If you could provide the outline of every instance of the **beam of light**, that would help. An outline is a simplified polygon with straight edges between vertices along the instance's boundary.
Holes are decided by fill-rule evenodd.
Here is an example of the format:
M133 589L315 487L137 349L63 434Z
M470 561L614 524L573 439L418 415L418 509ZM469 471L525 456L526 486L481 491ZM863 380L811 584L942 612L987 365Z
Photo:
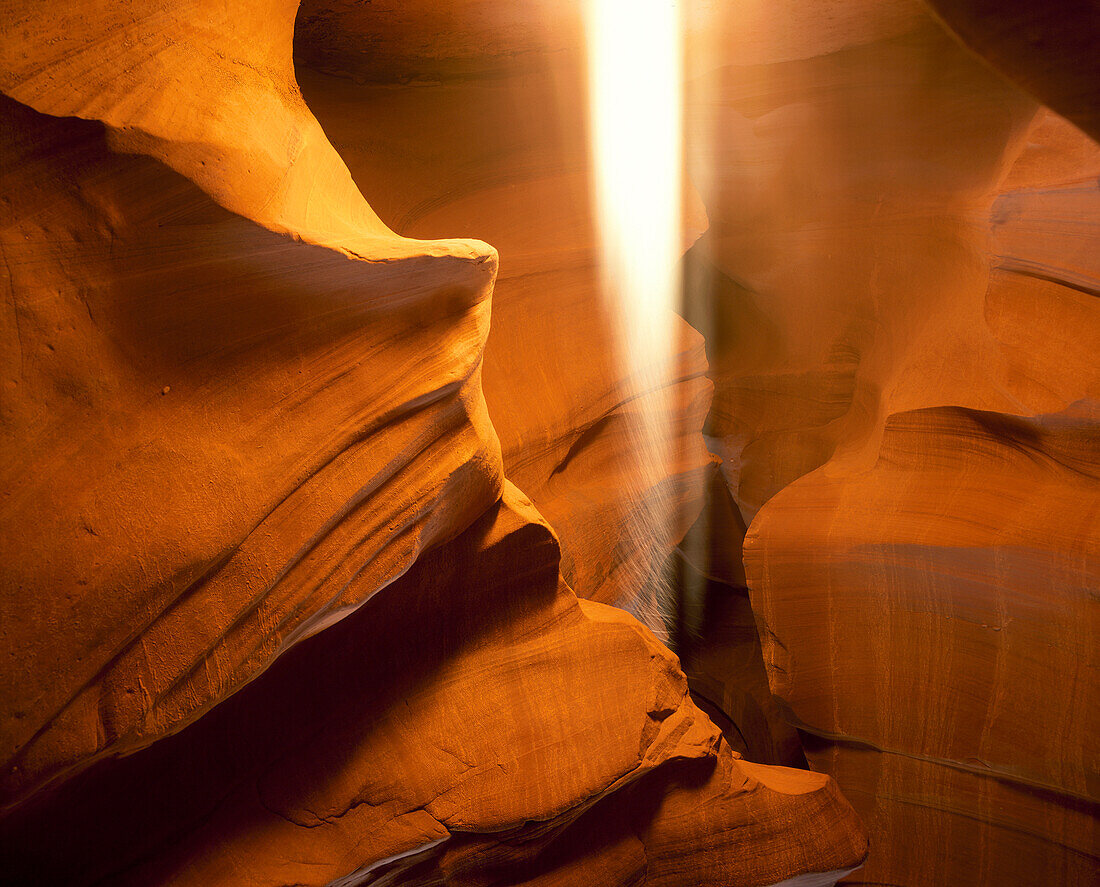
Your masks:
M644 479L647 488L667 483L672 433L667 395L669 382L675 377L676 327L673 313L679 305L680 285L682 170L682 36L679 4L673 0L584 0L588 71L594 205L603 293L619 325L619 348L633 392L643 395L635 403L635 448L651 477ZM654 521L666 520L663 509L651 499L640 504L632 532L647 534L650 544L667 541L668 527L653 526ZM645 584L652 576L638 578Z
M669 0L586 0L591 125L594 153L595 201L605 290L621 305L633 361L644 367L666 351L672 329L668 315L678 304L677 270L681 247L682 89L681 31L678 4Z

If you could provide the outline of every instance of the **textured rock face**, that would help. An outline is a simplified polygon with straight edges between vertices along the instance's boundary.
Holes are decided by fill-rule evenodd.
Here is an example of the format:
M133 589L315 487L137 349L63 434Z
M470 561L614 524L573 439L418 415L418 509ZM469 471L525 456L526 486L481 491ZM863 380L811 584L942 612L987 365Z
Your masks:
M1100 8L1088 0L1063 0L1037 5L1021 0L994 3L989 0L926 0L929 6L960 39L1007 77L1095 138L1100 138L1100 109L1097 102L1097 84L1100 80L1100 61L1095 50L1097 36L1100 32Z
M740 885L801 884L1092 884L1098 869L1097 589L1100 585L1100 269L1095 10L1090 4L891 0L687 4L687 146L695 184L683 201L688 299L664 376L642 381L623 369L616 312L601 297L590 196L579 6L572 2L269 0L106 0L60 7L0 0L0 237L6 284L0 355L0 882L16 884ZM630 611L661 630L659 587L669 563L700 596L679 603L684 667ZM671 406L661 460L639 446L641 415L664 385Z
M3 609L5 670L4 777L7 801L106 751L127 751L177 728L259 672L281 648L339 618L405 570L426 546L455 535L497 498L502 480L498 443L486 413L479 379L496 259L492 248L476 242L419 243L385 233L301 100L282 99L264 78L238 80L210 99L228 107L269 93L273 109L262 130L238 132L221 108L184 100L187 88L112 53L119 25L103 15L71 22L40 16L101 48L93 57L54 41L58 59L22 60L14 26L4 44L9 91L46 112L124 119L116 125L48 117L6 98L4 253L12 287L5 322ZM175 88L179 141L167 135L146 94ZM217 68L186 66L182 58L170 70L195 91ZM164 20L151 16L132 23L133 38L161 36ZM184 172L128 153L144 147ZM186 54L186 29L173 51ZM248 58L249 45L226 48ZM196 182L239 214L218 205ZM96 27L112 35L103 48ZM290 64L288 31L282 62ZM317 161L317 178L302 170Z
M669 463L647 465L631 434L638 401L653 394L621 371L613 353L614 323L597 290L581 142L547 137L558 117L513 113L560 85L568 98L581 87L576 57L501 86L487 102L453 84L411 93L391 88L431 9L376 5L393 53L364 75L349 60L371 44L357 5L321 4L304 11L299 55L331 73L302 72L311 108L300 95L293 64L295 3L147 2L60 8L1 3L3 254L10 284L4 316L0 616L2 630L3 881L18 884L775 884L795 877L828 884L863 861L867 845L855 813L826 775L745 763L691 700L677 659L632 615L574 594L632 605L697 513L711 460L698 433L710 399L701 339L681 324L674 371ZM501 52L441 44L436 76L493 68L536 36L500 31ZM480 240L420 240L394 234L362 196L360 185L404 234L465 231L495 238L513 261L499 276L497 251ZM455 34L462 30L475 4L455 4ZM349 158L350 173L313 111Z
M1094 639L1099 626L1094 592L1100 568L1095 505L1099 494L1095 415L1073 411L1030 419L949 407L899 413L888 420L877 465L870 472L830 477L818 471L782 490L760 513L746 537L746 559L774 690L783 697L796 724L828 740L807 750L812 760L837 776L854 795L868 799L865 816L897 850L876 865L894 881L939 881L945 871L1009 883L1087 883L1095 869L1097 724ZM948 862L921 858L920 845L950 834ZM838 660L835 649L860 649Z
M1100 538L1097 509L1100 249L1100 150L1087 136L983 65L916 5L894 3L836 18L818 34L765 33L747 54L709 60L692 85L693 148L712 229L691 252L692 320L706 332L717 392L709 424L730 490L749 525L743 559L772 688L804 734L810 765L833 774L868 823L873 855L852 883L1092 884L1097 870L1096 636ZM1009 4L962 36L1022 84L1087 128L1096 90L1086 102L1073 55L1017 52L1019 6ZM1094 18L1056 16L1044 6L1046 24L1095 42ZM739 35L760 34L744 16L730 11L723 34L731 47ZM977 16L983 3L933 3L952 22L951 9Z
M653 883L773 883L810 868L849 869L865 850L854 815L828 779L816 774L746 764L725 747L717 730L690 702L676 659L623 611L577 599L559 579L555 538L526 499L509 487L502 502L349 618L281 658L266 674L202 719L194 728L70 782L50 803L18 812L7 823L5 857L16 873L33 873L35 883L235 884L420 883L578 883L594 864L590 856L621 855ZM169 787L173 804L150 803L149 783ZM596 802L611 806L587 819L578 817ZM799 853L788 850L792 831L798 831Z
M425 238L467 230L491 241L503 257L494 292L491 329L482 378L490 415L501 440L506 473L534 500L561 538L564 576L582 597L630 605L699 511L703 477L712 464L699 433L711 391L701 337L680 319L669 315L680 335L675 375L667 379L675 409L668 431L668 464L650 465L633 436L642 419L642 404L655 393L627 377L618 352L616 313L600 293L589 199L582 71L576 43L554 52L563 34L550 30L539 52L529 48L519 71L491 56L478 62L481 79L458 77L397 88L373 56L318 51L350 39L349 29L364 25L351 10L308 4L299 17L298 57L303 93L374 207L404 232ZM688 202L687 235L694 238L705 224L696 199ZM402 77L429 77L425 72L396 65ZM431 133L447 133L438 143L429 139ZM405 63L429 65L417 57ZM305 65L324 65L321 73Z

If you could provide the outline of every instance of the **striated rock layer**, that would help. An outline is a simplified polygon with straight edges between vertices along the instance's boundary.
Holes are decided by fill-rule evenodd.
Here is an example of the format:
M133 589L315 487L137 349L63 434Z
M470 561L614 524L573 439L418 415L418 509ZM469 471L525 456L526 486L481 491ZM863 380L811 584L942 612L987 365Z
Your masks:
M670 313L679 351L667 384L674 411L666 431L665 464L653 465L634 437L655 394L652 381L627 378L617 309L601 292L590 196L584 74L578 5L547 0L520 4L456 4L443 21L435 3L346 3L307 0L299 15L296 55L303 93L372 205L403 232L424 238L472 232L492 242L503 256L494 291L492 329L485 352L483 383L489 411L501 441L506 473L530 496L561 538L564 575L580 596L638 607L641 587L651 581L698 512L711 459L698 432L707 411L710 391L702 340L684 321ZM694 241L706 223L694 191L686 194L685 236ZM390 47L381 54L354 49L379 43Z
M1100 138L1100 59L1096 51L1100 28L1100 7L1089 0L1057 0L1039 5L1020 0L993 2L989 0L925 0L928 5L961 40L1007 77L1095 138Z
M698 433L710 392L699 338L685 329L678 343L668 465L643 465L629 432L639 400L653 395L616 368L613 322L596 289L580 155L541 157L524 144L499 146L496 168L464 134L503 130L501 108L547 88L522 78L463 121L469 93L443 89L400 98L307 74L363 181L381 167L380 202L418 233L499 218L518 259L487 351L497 251L478 240L419 240L394 234L367 203L299 91L293 65L295 2L104 2L68 9L0 2L2 247L10 286L2 326L0 624L3 628L1 880L15 884L724 884L831 883L861 863L868 847L857 817L828 776L744 762L691 700L677 658L625 611L576 597L562 572L588 597L629 604L697 514L710 461ZM302 33L327 33L325 15L362 12L338 5L314 8ZM355 29L322 58L337 66ZM563 548L536 504L562 527ZM538 225L522 226L542 194ZM504 476L531 487L534 504Z
M1096 635L1100 618L1094 592L1100 575L1096 504L1100 497L1096 415L1071 411L1030 420L956 408L932 408L891 416L875 469L855 475L810 474L769 501L750 529L745 548L773 689L782 696L796 725L828 740L807 751L812 761L837 774L872 828L894 849L875 866L897 882L938 881L946 866L984 882L1087 884L1096 868L1097 817ZM921 852L937 835L950 836L952 851L941 862Z
M646 629L620 610L577 599L559 578L556 541L529 501L509 486L500 502L457 539L425 556L405 576L344 621L281 658L266 674L182 733L140 754L107 764L72 781L44 804L32 802L5 822L3 851L11 874L24 873L39 884L127 884L529 883L768 884L817 870L849 869L866 851L855 816L828 779L813 773L747 764L730 751L713 725L692 704L676 660ZM624 880L598 873L611 864Z
M804 737L810 765L832 774L868 824L873 855L852 884L1091 884L1098 873L1097 590L1100 585L1099 264L1100 148L1079 130L990 69L916 3L890 2L836 12L825 2L802 6L830 27L762 30L749 13L730 10L718 29L729 45L754 34L744 54L721 56L707 34L691 88L692 151L712 229L690 253L691 319L706 331L716 390L709 426L727 483L745 521L744 564L771 687ZM1025 4L933 3L939 10L986 7L990 16L965 38L1038 97L1087 127L1085 75L1071 51L1017 53L1009 36ZM1094 17L1056 17L1074 4L1051 4L1034 15L1095 44Z
M16 20L4 29L5 89L44 112L92 116L115 123L50 118L6 98L4 255L11 282L4 331L2 622L5 634L3 755L6 803L105 752L129 751L185 724L263 669L280 650L350 611L406 569L424 548L457 534L500 494L500 450L480 393L480 372L496 258L490 246L473 241L417 242L388 233L370 210L305 105L238 60L220 92L199 89L217 55L272 54L273 49L227 27L216 29L232 46L205 45L203 64L153 55L145 72L126 51L143 32L163 43L166 20L150 13L125 40L107 14L69 21L40 8L41 21ZM227 108L261 100L273 106L261 129L243 132L226 117ZM56 58L31 58L16 35L34 26ZM171 136L148 95L175 89ZM45 39L53 29L86 42L86 50ZM190 30L183 28L173 50L186 55ZM182 171L131 153L142 148ZM282 61L290 64L290 30L285 28Z

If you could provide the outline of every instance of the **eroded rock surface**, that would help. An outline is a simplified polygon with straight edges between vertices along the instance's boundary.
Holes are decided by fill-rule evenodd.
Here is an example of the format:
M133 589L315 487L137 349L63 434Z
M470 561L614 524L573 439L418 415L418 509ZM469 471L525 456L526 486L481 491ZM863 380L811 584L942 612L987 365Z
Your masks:
M496 261L493 249L475 241L416 242L395 236L379 223L303 103L245 63L257 53L292 85L290 30L274 30L268 44L233 29L241 10L208 24L227 45L195 40L199 22L191 15L167 53L158 53L171 22L155 10L61 16L39 8L4 25L5 90L38 109L4 99L4 255L10 283L4 335L3 471L4 779L6 803L105 752L129 751L181 726L262 670L280 650L345 614L404 571L424 548L458 533L499 496L502 480L499 447L480 392L480 368ZM261 99L273 106L263 119L236 111ZM149 98L176 90L170 116ZM51 55L33 56L24 33L34 33ZM203 81L217 76L219 58L225 73L220 90L202 90Z
M931 408L890 417L876 468L858 475L812 473L781 492L763 509L746 537L746 558L773 688L785 701L796 724L824 739L810 756L852 788L857 806L897 851L876 862L890 881L939 880L945 864L921 858L919 847L951 834L950 872L971 872L1006 883L1087 883L1095 869L1097 724L1094 638L1100 628L1094 591L1100 576L1096 504L1100 496L1095 416L1074 410L1030 420L956 408ZM1015 842L1022 840L1032 848L1024 858Z
M577 599L559 577L557 542L528 500L509 486L502 500L458 538L426 555L404 576L345 620L280 658L265 674L183 732L129 758L106 763L9 816L2 829L8 874L43 884L143 884L514 883L572 883L592 877L623 842L646 884L773 883L795 875L852 868L867 850L855 815L826 776L744 763L723 743L717 729L691 702L677 661L646 629L621 610Z
M653 380L628 378L621 353L622 332L616 306L602 293L590 199L584 72L578 4L538 2L514 4L500 17L483 5L455 5L445 23L436 17L437 4L343 4L309 0L299 15L297 54L303 93L375 209L403 233L427 238L468 231L491 242L503 256L494 291L492 329L486 349L483 379L490 415L500 437L506 473L539 507L561 538L564 575L579 595L609 603L644 606L638 595L698 513L711 460L699 435L711 393L701 336L670 312L679 349L670 374L654 376L666 385L674 408L663 431L662 464L655 464L637 440L648 403L657 398ZM693 190L686 195L686 237L693 241L707 224ZM441 30L449 35L423 54L411 48ZM361 52L363 30L371 41L390 44L386 53Z
M692 320L706 332L717 391L708 429L723 457L723 473L746 522L745 568L772 686L808 739L809 762L835 776L864 816L876 851L852 883L1087 884L1097 872L1096 640L1100 499L1097 489L1100 209L1100 148L1071 123L1035 103L1035 96L1088 123L1053 92L1026 94L970 53L917 4L883 3L864 14L852 8L818 32L778 29L763 35L732 10L722 32L732 47L740 33L760 35L746 56L711 54L693 84L694 152L712 229L691 252ZM1023 8L1012 5L980 34L990 55L1039 71L997 34L1012 31ZM1071 92L1085 77L1061 51L1041 53L1050 66L1037 80ZM1092 18L1055 18L1052 5L1035 16L1090 33ZM936 7L981 8L981 3L934 3Z
M677 659L630 614L572 593L556 535L535 505L563 527L569 576L587 596L627 603L697 514L709 460L698 434L710 392L699 338L685 329L679 341L669 464L640 467L629 428L641 391L607 353L613 327L597 295L579 155L543 158L522 143L495 168L482 154L461 154L460 92L418 92L404 104L343 79L328 111L392 110L371 152L368 120L346 115L348 155L362 178L375 156L396 178L378 183L379 205L404 212L403 233L502 218L520 233L504 241L518 258L490 360L485 349L498 254L481 240L424 240L395 235L368 203L299 92L293 64L294 2L146 2L54 9L6 2L3 12L3 253L10 281L4 331L2 574L4 811L0 837L5 882L42 884L533 883L772 884L794 877L829 882L862 862L867 845L857 818L828 776L744 763L691 701ZM441 144L409 124L451 114L454 152L418 157L418 145ZM499 103L467 124L501 132ZM502 94L528 101L547 84L522 82ZM534 489L532 502L504 477L507 471ZM491 188L471 174L482 165L500 179Z

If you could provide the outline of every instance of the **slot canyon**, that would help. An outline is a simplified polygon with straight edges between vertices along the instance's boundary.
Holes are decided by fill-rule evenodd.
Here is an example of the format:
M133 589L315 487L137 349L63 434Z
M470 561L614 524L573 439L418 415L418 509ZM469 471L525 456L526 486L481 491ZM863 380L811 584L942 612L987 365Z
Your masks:
M0 0L0 775L0 885L131 887L773 887L1096 887L1100 876L1100 3L1083 0Z

